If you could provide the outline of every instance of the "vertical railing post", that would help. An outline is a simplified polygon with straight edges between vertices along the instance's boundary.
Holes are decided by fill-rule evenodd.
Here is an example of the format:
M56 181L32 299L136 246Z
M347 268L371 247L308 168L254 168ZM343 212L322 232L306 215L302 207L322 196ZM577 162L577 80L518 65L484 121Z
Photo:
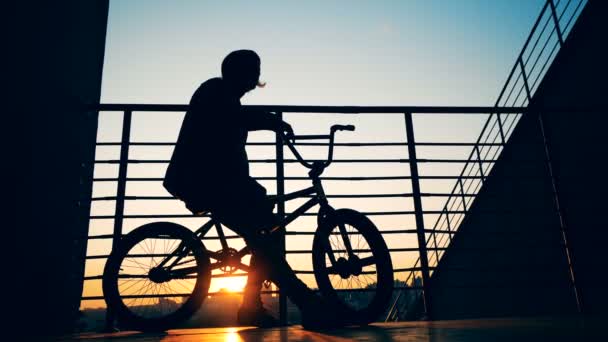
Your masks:
M501 140L502 145L504 148L505 140L505 135L504 131L501 117L501 113L496 113L498 122L499 129Z
M483 163L481 157L480 151L479 149L479 145L476 144L475 147L474 146L477 155L480 172L480 177L482 185L483 184L485 180L485 177L483 167Z
M448 232L448 236L450 244L451 244L452 238L451 229L451 225L449 215L450 214L446 212L448 211L444 209L444 210L446 217L447 226Z
M557 16L556 11L555 5L553 0L549 0L549 2L553 19L557 34L560 45L560 48L564 43L563 38L559 23L559 20Z
M281 196L285 194L284 179L284 164L283 141L283 137L281 132L277 132L276 135L276 184L277 196ZM279 289L279 320L282 325L287 325L287 299L283 289ZM285 201L277 201L277 213L281 219L285 217ZM285 234L280 248L285 258L286 245ZM277 112L276 115L281 121L283 118L283 112ZM281 231L285 232L285 227L281 225Z
M433 231L431 233L433 240L433 244L435 248L434 255L435 255L435 259L434 261L436 266L439 262L439 252L438 248L439 246L437 242L436 233L434 228Z
M132 117L132 110L126 110L123 116L122 131L120 155L118 175L116 198L114 227L113 234L112 249L115 249L122 235L122 230L124 210L124 205L126 188L128 165L131 125Z
M464 186L462 180L462 178L458 178L458 182L461 190L461 197L463 208L463 212L466 212L467 210L466 199Z
M128 165L132 112L131 110L125 110L123 115L121 143L117 187L115 208L113 236L112 243L112 252L116 249L122 236L123 221L124 215L124 205L126 188ZM113 328L114 314L108 309L106 313L106 329L110 330Z
M531 90L529 86L528 79L525 71L525 67L522 60L521 55L518 60L519 63L522 71L522 77L523 79L526 92L528 101L528 105L531 100Z
M430 293L429 289L430 283L430 279L426 241L423 211L421 199L420 183L419 174L417 165L416 146L413 126L412 113L404 113L405 121L409 162L413 196L415 215L418 244L421 267L423 286L423 291L424 307L427 318L430 318Z

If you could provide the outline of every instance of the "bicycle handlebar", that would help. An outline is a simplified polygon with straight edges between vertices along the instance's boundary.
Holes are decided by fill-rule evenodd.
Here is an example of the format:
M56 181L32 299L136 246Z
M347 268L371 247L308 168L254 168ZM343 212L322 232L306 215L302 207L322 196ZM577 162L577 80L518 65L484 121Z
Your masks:
M355 126L353 125L333 125L331 128L332 133L334 131L353 131L355 130Z
M283 136L285 144L287 145L294 155L299 162L304 166L311 169L315 168L315 163L310 163L305 160L304 159L297 150L292 142L299 139L304 140L329 139L328 158L323 164L323 168L329 166L333 160L334 136L336 131L355 131L355 125L333 125L330 129L330 135L285 135Z

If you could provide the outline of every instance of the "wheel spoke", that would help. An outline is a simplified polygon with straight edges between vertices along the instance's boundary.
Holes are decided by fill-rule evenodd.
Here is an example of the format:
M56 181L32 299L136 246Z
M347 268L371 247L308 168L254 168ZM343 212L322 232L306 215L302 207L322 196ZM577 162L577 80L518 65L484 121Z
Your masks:
M151 268L156 266L154 254L155 250L156 252L156 247L157 239L154 239L153 242L153 248L152 246L153 251L151 261Z
M191 231L173 223L152 223L138 228L125 236L121 247L126 250L117 250L112 256L115 267L110 268L106 267L103 280L104 291L108 287L107 281L111 281L109 294L104 293L109 306L119 304L111 308L119 313L116 317L127 317L125 322L119 322L127 326L134 324L133 328L145 330L151 322L162 326L170 321L174 313L178 310L187 314L196 309L196 305L192 307L184 306L188 298L191 298L195 290L208 291L200 285L208 284L210 270L201 267L200 261L207 257L191 237ZM171 279L171 272L175 273L185 279ZM133 322L129 322L128 317L139 317ZM158 274L149 274L154 269L158 269ZM204 273L205 277L199 277L199 271Z
M322 272L323 277L319 280L319 287L322 292L338 299L345 305L349 306L358 311L367 309L371 311L360 314L367 316L363 320L369 322L377 317L391 299L386 293L391 289L383 284L378 284L379 278L386 279L386 273L381 274L377 272L390 272L390 268L378 267L379 262L384 261L387 252L382 244L377 244L382 238L375 226L360 214L349 210L337 210L334 227L328 232L323 230L323 239L331 248L337 262L331 262L325 250L329 251L329 247L322 250L318 243L313 252L314 272ZM380 306L371 306L374 302ZM315 274L318 280L320 274ZM341 275L348 275L344 279Z
M331 244L331 240L327 240L330 242L330 244L326 244L326 252L332 265L335 265L336 261L336 260Z
M129 259L125 259L125 261L129 261L134 263L138 265L140 269L145 270L147 269L147 266L137 261L133 258L127 258Z
M345 227L344 224L339 224L339 230L341 234L342 239L349 257L353 255L353 249L351 245L349 237Z
M190 292L194 289L188 287L181 282L185 281L181 279L177 280L176 279L175 284L176 284L180 286L186 290L185 294L186 293ZM189 283L188 285L190 285Z
M364 274L364 277L369 280L371 281L367 284L372 284L376 282L374 278L371 277L366 274Z
M342 257L344 248L340 248L340 241L337 235L332 234L329 236L333 239L335 239L335 243L332 243L336 250L338 250L338 256L341 257Z
M142 281L146 281L143 279L139 279L131 284L126 288L122 288L124 289L120 292L125 292L123 293L127 294L127 291L136 285L141 283ZM120 286L119 289L120 291Z
M141 274L134 275L130 274L120 274L118 277L118 279L132 279L130 280L137 279L146 279L148 278L147 275Z

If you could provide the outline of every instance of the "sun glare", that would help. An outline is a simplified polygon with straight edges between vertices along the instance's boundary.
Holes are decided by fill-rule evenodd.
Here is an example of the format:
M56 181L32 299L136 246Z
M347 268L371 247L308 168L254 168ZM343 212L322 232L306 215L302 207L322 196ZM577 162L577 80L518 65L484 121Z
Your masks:
M243 291L247 277L240 277L215 278L214 278L211 284L210 292L224 291L233 292L239 292Z

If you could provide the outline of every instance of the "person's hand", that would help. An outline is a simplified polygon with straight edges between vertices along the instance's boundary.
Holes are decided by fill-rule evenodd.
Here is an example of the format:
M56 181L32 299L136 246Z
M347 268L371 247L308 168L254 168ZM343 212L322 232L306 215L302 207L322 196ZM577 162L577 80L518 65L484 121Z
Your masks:
M291 125L284 121L281 121L280 125L279 126L279 132L281 132L286 133L284 134L288 137L290 137L294 135L293 127L292 129Z

